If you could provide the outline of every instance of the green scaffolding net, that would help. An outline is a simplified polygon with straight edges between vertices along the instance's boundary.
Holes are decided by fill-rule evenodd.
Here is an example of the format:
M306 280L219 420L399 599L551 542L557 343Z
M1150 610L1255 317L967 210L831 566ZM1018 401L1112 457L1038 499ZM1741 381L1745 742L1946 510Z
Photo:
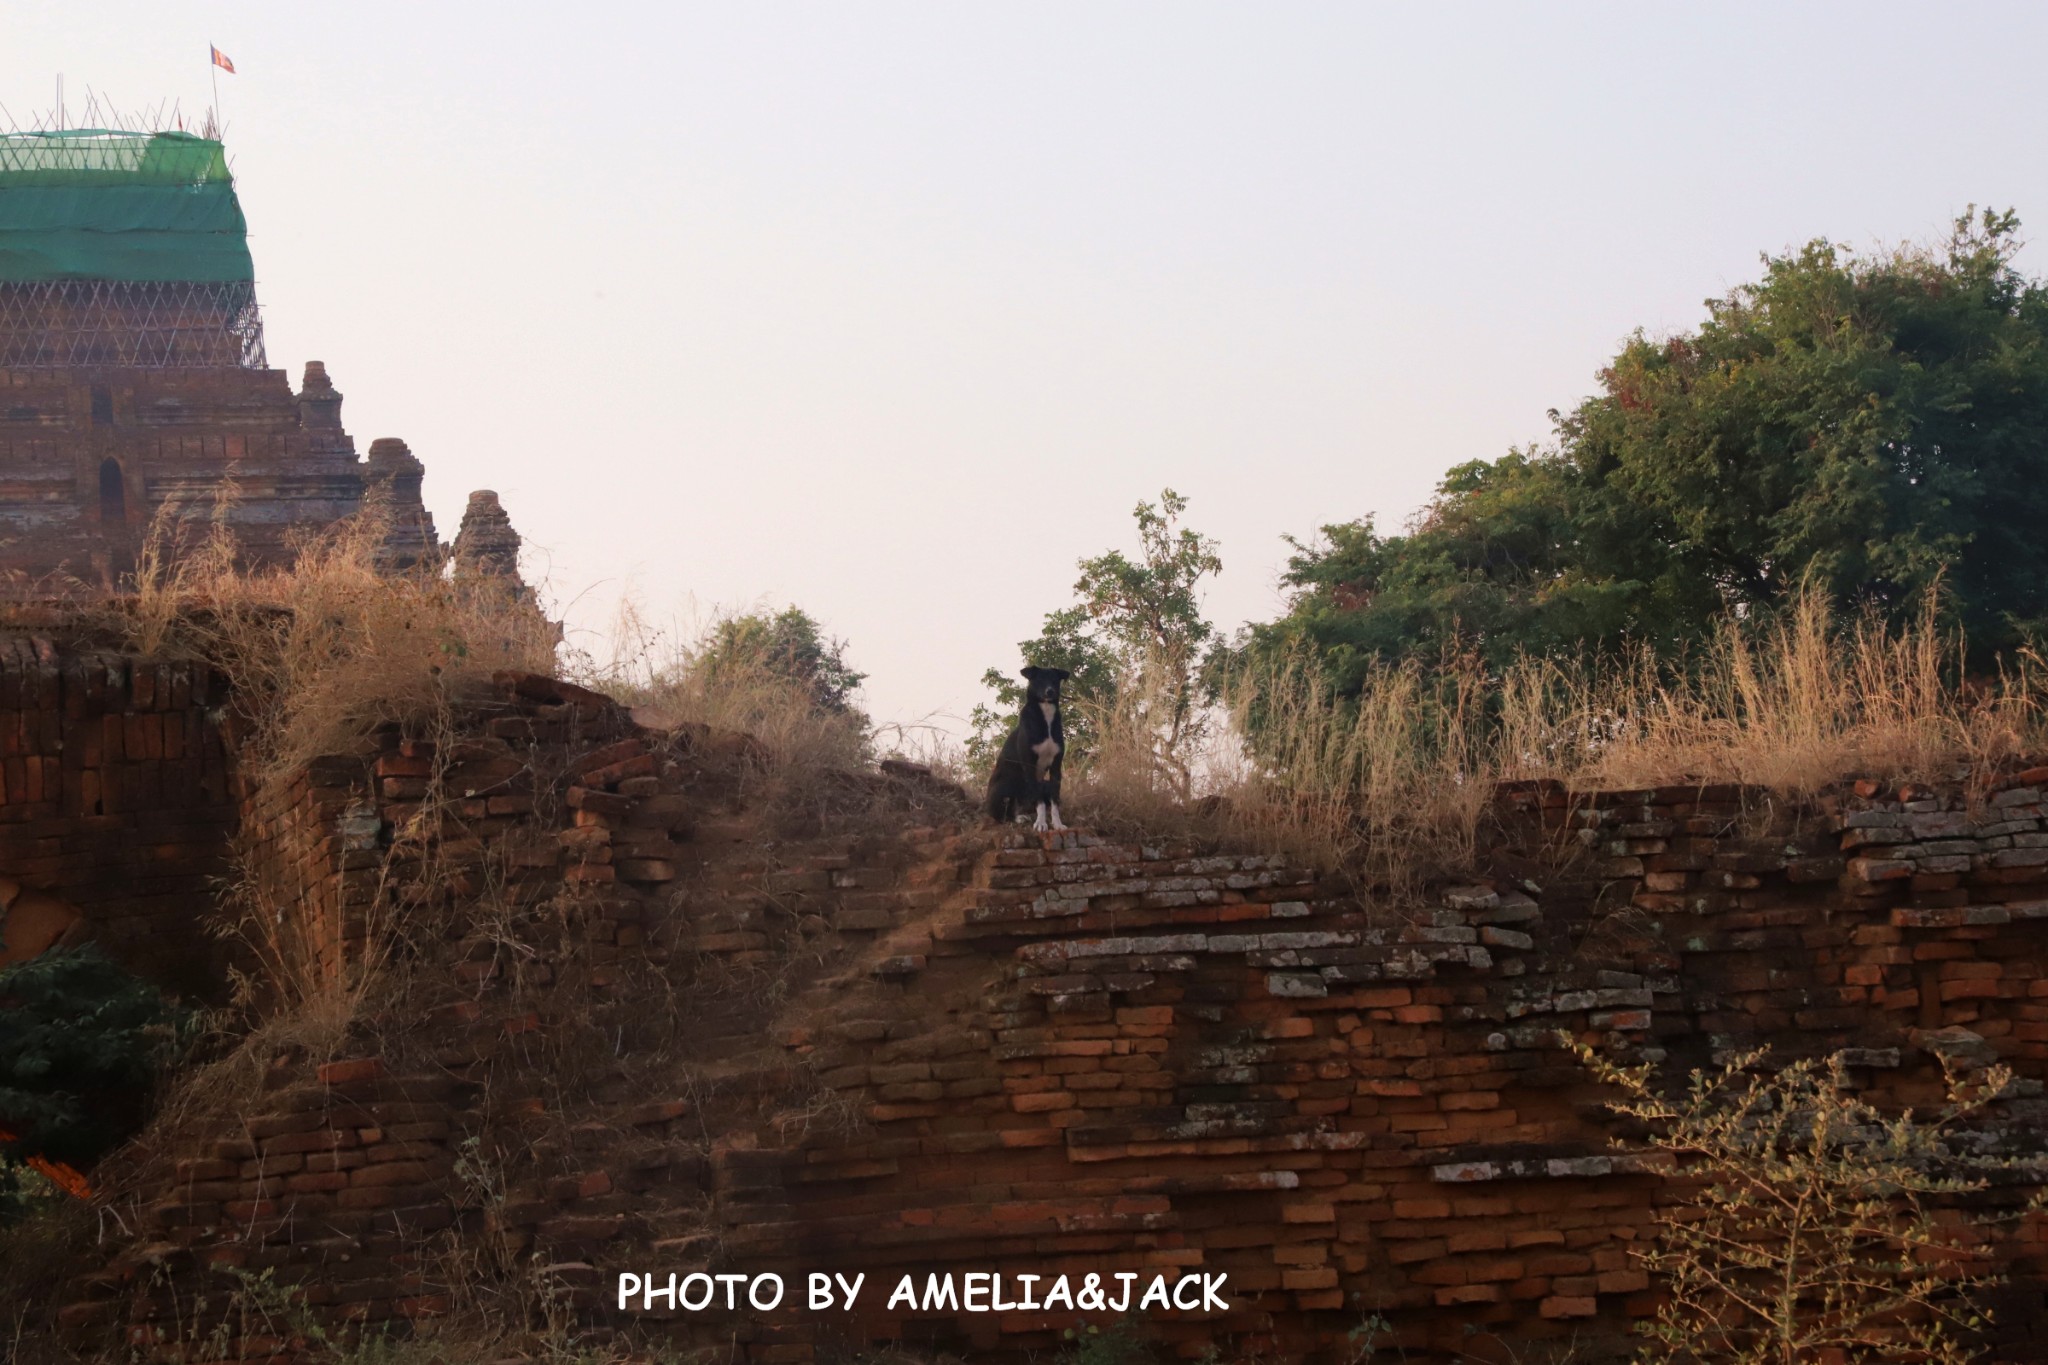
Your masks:
M220 142L184 133L79 129L48 132L0 134L0 284L79 280L150 282L244 282L254 279L244 220Z

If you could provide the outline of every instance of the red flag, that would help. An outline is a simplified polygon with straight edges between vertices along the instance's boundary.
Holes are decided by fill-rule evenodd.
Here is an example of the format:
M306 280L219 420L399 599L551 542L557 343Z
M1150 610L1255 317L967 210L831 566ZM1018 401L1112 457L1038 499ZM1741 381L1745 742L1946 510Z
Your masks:
M209 44L212 64L225 70L231 74L235 74L235 68L231 60L217 48Z

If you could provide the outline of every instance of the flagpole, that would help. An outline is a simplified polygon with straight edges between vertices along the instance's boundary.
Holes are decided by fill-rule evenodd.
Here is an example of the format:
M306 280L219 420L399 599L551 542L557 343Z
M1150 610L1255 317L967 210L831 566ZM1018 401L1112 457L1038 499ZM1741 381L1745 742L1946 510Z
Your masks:
M213 95L212 119L214 138L220 141L222 132L218 110L218 63L214 59L214 55L217 50L210 43L209 64Z

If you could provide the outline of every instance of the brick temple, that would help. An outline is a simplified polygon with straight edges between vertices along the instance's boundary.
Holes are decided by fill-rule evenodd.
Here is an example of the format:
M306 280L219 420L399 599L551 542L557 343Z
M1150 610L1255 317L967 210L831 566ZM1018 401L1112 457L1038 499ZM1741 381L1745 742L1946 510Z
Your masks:
M297 391L265 355L245 223L220 142L184 133L71 130L0 135L0 592L16 596L119 587L131 578L153 524L191 532L224 522L247 565L288 563L295 542L380 504L379 562L393 571L438 566L446 556L421 497L423 467L401 440L379 437L362 457L341 421L342 398L319 361L307 362ZM512 572L519 540L491 493L470 500L486 544L455 556L460 567Z

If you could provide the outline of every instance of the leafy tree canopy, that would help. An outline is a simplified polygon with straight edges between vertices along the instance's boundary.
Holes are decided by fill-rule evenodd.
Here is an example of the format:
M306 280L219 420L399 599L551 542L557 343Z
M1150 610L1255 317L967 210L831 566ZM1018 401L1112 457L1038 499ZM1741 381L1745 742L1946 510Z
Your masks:
M191 1016L166 1002L156 991L88 947L50 952L0 971L0 1126L13 1134L12 1146L24 1154L41 1155L76 1164L92 1160L141 1120L158 1069L171 1057Z
M1188 754L1203 721L1202 667L1216 630L1201 612L1200 592L1203 581L1221 571L1217 542L1180 523L1189 501L1170 488L1162 491L1158 504L1140 501L1134 511L1140 547L1136 559L1114 549L1079 562L1074 604L1047 613L1038 637L1020 642L1021 663L1066 669L1072 676L1064 687L1064 723L1069 754L1082 757L1100 745L1103 728L1120 707L1172 781L1186 787ZM970 759L991 764L1026 693L1018 671L992 667L983 674L983 684L995 693L996 706L979 705L974 709Z
M1113 650L1098 635L1085 607L1071 606L1047 613L1038 636L1018 642L1020 664L1008 670L990 666L980 682L994 694L994 704L976 704L969 721L974 729L967 744L969 761L982 769L992 765L1023 703L1027 689L1020 672L1023 665L1063 669L1071 675L1063 687L1063 725L1069 759L1093 751L1096 740L1096 718L1102 708L1113 702L1117 685L1117 662Z
M792 606L772 615L752 613L722 620L714 628L707 643L694 659L694 666L715 675L734 670L761 670L808 690L820 710L835 714L853 714L852 697L867 675L852 669L844 660L845 640L826 637L817 621L800 608Z
M1820 239L1785 257L1766 257L1763 278L1712 301L1698 331L1658 343L1638 331L1599 376L1600 391L1566 414L1553 413L1554 443L1452 468L1410 531L1385 536L1367 519L1327 527L1314 543L1296 542L1285 581L1298 591L1286 617L1252 632L1254 649L1306 641L1319 653L1339 691L1355 690L1370 658L1439 657L1445 648L1475 649L1496 664L1518 652L1571 653L1640 642L1669 653L1700 634L1715 614L1771 609L1810 577L1840 605L1900 612L1937 582L1978 650L2006 649L2048 623L2048 543L2037 532L2048 512L2048 289L2013 268L2018 220L2009 213L1971 211L1944 246L1859 256Z

